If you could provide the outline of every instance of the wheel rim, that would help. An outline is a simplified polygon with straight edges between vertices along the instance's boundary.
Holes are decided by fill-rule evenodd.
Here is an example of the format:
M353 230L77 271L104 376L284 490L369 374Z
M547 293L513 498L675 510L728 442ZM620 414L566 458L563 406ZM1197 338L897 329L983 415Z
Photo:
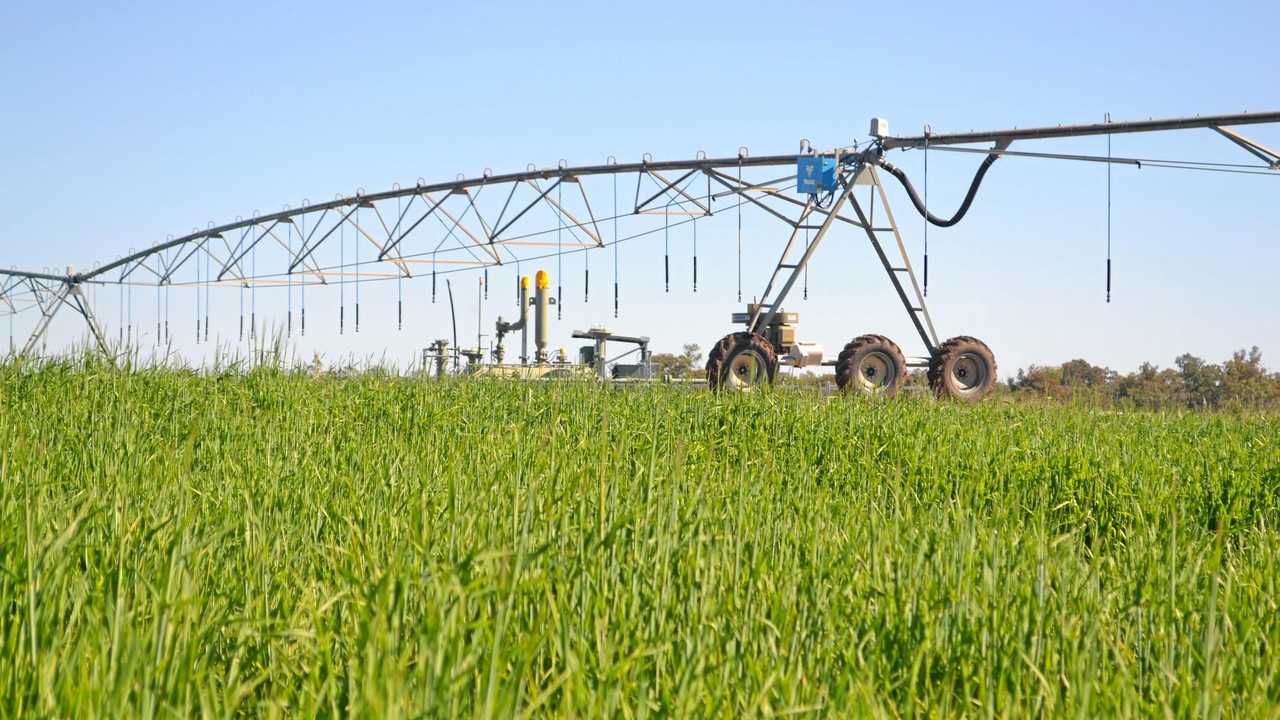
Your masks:
M955 361L952 366L951 375L954 385L959 393L963 395L972 395L980 392L986 383L988 371L985 359L975 353L962 353Z
M768 378L767 366L764 359L759 353L752 351L744 351L734 356L730 361L726 372L725 385L732 388L746 390L764 384Z
M864 392L873 394L882 392L893 386L898 374L897 364L889 354L882 351L873 351L866 354L859 363L857 370L857 387Z

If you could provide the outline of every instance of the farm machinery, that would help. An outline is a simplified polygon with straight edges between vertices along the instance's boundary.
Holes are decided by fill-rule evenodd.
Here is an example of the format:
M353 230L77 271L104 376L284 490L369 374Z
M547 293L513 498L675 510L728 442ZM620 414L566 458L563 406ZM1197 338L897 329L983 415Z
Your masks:
M576 363L571 361L566 350L562 348L553 355L550 349L550 309L557 302L550 292L550 277L546 271L540 270L534 275L535 293L529 298L530 277L520 275L517 305L518 320L508 322L499 316L495 322L496 344L490 353L492 363L484 363L485 353L480 347L461 349L451 355L448 341L440 338L423 351L423 368L434 366L435 377L445 377L450 359L457 356L467 357L466 374L472 377L495 377L523 380L572 379L629 382L655 380L649 347L649 338L617 334L604 327L593 327L585 331L573 331L572 338L590 340L593 344L580 346ZM505 337L516 332L520 332L520 354L516 363L506 363ZM607 349L611 342L635 346L631 350L610 358ZM529 336L532 325L535 352L529 355ZM632 355L636 355L635 362L620 362Z
M258 291L275 291L273 308L285 338L308 333L307 289L340 288L337 333L360 332L361 283L395 283L397 312L378 314L404 330L405 284L430 281L430 301L435 303L437 279L456 272L483 272L482 293L487 297L490 271L515 270L518 319L496 323L497 347L491 364L480 346L464 351L441 341L427 354L442 369L451 352L455 366L465 354L474 373L536 378L570 372L604 378L606 365L624 377L649 378L648 338L618 335L598 326L573 335L591 341L574 364L548 354L545 320L564 308L564 258L583 257L582 300L590 303L592 254L612 249L614 317L620 307L620 247L641 238L662 238L665 290L671 292L671 232L692 230L692 288L698 290L698 221L737 212L738 299L742 303L742 217L744 209L784 222L789 232L762 292L731 318L738 327L711 346L705 367L707 385L716 390L750 390L773 382L780 367L831 367L842 391L888 396L900 390L910 368L923 368L936 395L963 401L981 401L997 383L997 359L986 344L970 334L941 339L925 302L928 283L927 241L919 278L884 186L892 177L928 226L951 227L965 217L990 167L1002 157L1021 157L1274 176L1280 173L1280 154L1239 133L1237 126L1280 123L1280 111L1056 126L947 134L890 135L886 120L872 119L868 140L820 152L805 140L797 153L754 156L744 146L735 156L656 161L649 153L638 162L570 166L566 161L499 175L489 170L433 184L424 180L374 193L355 193L207 226L81 270L0 270L0 313L10 316L11 352L22 357L40 351L53 317L66 308L84 321L88 340L109 359L125 356L142 341L171 344L169 294L178 288L194 292L194 341L209 344L212 288L231 288L240 295L239 328L220 338L253 343L258 336ZM783 306L825 240L836 227L866 239L923 347L909 356L891 339L875 332L856 335L834 357L797 336L798 315ZM1253 157L1252 164L1113 157L1088 155L1012 150L1011 144L1035 140L1196 129L1210 129ZM935 216L906 173L886 158L892 150L923 150L926 165L930 151L983 155L961 204L951 217ZM155 298L154 334L134 320L134 290ZM521 263L556 262L555 283L540 271L533 299ZM626 366L604 356L607 343L628 343L639 361ZM35 315L21 352L13 342L13 317ZM519 363L507 363L504 337L521 332ZM635 182L634 199L620 204L619 180ZM107 303L116 301L115 313L93 308L103 290ZM612 195L612 212L601 215L601 197ZM532 323L536 344L531 356L527 336ZM106 326L114 316L120 325L113 334Z
M1006 155L1109 163L1116 163L1257 174L1268 174L1280 170L1280 154L1228 128L1232 125L1280 122L1280 112L1113 123L1108 116L1105 123L950 134L926 133L915 137L890 137L887 120L873 118L870 125L871 142L861 149L852 147L819 154L803 142L796 169L797 191L808 196L797 219L784 218L793 228L760 299L732 318L746 329L726 335L713 348L707 360L707 383L714 388L748 389L772 382L779 366L833 365L837 384L842 390L891 396L904 384L909 367L926 368L930 387L939 397L975 402L989 395L997 380L997 364L991 349L977 337L962 335L940 342L882 182L881 170L899 181L914 207L928 224L948 228L963 219L993 162ZM835 358L826 358L818 345L797 341L794 326L799 316L783 311L782 304L834 223L840 221L852 224L864 232L927 352L922 357L906 358L897 344L883 335L867 333L853 338ZM1075 155L1009 151L1013 141L1176 130L1208 127L1264 162L1260 165L1167 161ZM958 210L948 219L932 214L905 172L885 159L887 150L929 148L986 154ZM801 230L817 233L800 251L797 241ZM860 184L871 188L865 207L854 192ZM1106 270L1107 297L1110 301L1112 263L1108 255ZM976 143L993 143L987 150L951 147ZM875 221L875 202L881 203L881 220ZM852 209L853 219L840 214L844 207ZM927 287L928 258L926 250L924 270Z

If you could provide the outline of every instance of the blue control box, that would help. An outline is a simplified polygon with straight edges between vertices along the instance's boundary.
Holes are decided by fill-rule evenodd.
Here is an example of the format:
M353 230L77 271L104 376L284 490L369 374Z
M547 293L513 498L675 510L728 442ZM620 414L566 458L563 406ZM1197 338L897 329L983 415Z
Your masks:
M797 179L796 192L804 194L815 194L820 192L833 191L837 188L837 182L836 163L834 158L818 156L799 156L797 164Z

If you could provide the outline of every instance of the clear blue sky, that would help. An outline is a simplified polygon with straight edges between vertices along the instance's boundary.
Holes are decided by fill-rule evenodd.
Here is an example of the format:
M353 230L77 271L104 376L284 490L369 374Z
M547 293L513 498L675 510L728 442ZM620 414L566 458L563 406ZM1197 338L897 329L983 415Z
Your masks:
M757 154L792 152L802 136L825 148L865 137L869 117L882 115L904 134L928 122L938 131L1136 118L1280 109L1280 54L1276 54L1277 3L995 4L961 8L953 3L662 4L415 3L364 8L348 3L40 3L17 0L0 4L0 266L90 265L202 225L314 198L497 169L654 156L731 155L743 144ZM941 333L981 336L994 347L1004 375L1030 363L1056 363L1079 356L1126 371L1149 359L1165 366L1185 350L1219 361L1238 347L1259 344L1272 367L1280 366L1276 284L1280 253L1276 211L1280 178L1118 167L1114 171L1115 297L1103 303L1105 170L1097 165L1009 159L997 163L968 218L953 230L931 230L931 305ZM661 242L629 245L625 255L623 317L613 320L601 254L599 290L585 306L573 279L555 341L569 346L568 330L606 321L615 331L652 335L659 351L695 341L705 348L731 329L727 315L735 309L732 238L727 227L700 237L702 270L698 295L688 290L687 253L676 258L672 294L661 293ZM905 319L867 248L847 242L826 247L815 259L808 300L788 303L802 314L801 335L835 350L862 332L884 331L914 349ZM395 331L393 297L370 294L363 333L339 337L318 318L297 353L381 355L403 362L449 326L445 306L427 304L421 282L411 292L407 330ZM1250 157L1207 130L1114 139L1115 154L1248 162ZM931 156L931 202L943 212L958 203L977 158ZM752 220L746 292L757 293L785 235L758 216ZM921 222L894 187L898 213L918 258ZM1106 141L1094 138L1021 148L1102 153ZM219 333L234 335L235 291L215 303ZM1245 131L1273 147L1280 146L1280 126ZM458 304L462 326L475 328L475 300ZM64 320L54 337L65 340L80 330ZM918 155L902 154L901 165L918 173ZM511 309L490 304L484 324ZM115 300L103 297L102 314L113 316ZM154 310L139 300L141 325Z

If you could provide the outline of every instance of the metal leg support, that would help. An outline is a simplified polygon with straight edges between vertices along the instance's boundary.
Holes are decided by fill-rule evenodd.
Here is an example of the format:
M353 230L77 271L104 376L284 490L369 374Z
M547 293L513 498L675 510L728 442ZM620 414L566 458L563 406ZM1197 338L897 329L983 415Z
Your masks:
M114 365L114 354L106 340L106 336L104 330L98 321L87 296L83 292L78 283L71 285L70 296L78 312L85 320L100 350L108 361Z
M49 326L61 307L65 305L76 311L85 321L99 349L110 363L114 364L115 358L105 338L105 334L97 319L87 298L77 283L63 281L58 289L50 292L50 297L41 303L41 317L19 356L28 357L35 349L37 345L46 334Z
M800 230L809 226L805 224L813 211L814 203L812 199L807 204L798 221L793 226L793 231L781 258L761 299L755 315L748 324L750 331L759 333L767 327L779 310L792 287L804 271L808 263L837 217L843 206L850 200L855 186L851 181L853 173L846 173L841 179L842 190L828 211L824 220L797 263L793 264L786 263L787 256L795 242ZM767 298L775 280L783 270L791 270L786 280L774 299Z
M868 166L875 190L880 199L886 219L886 227L874 227L855 197L851 205L884 269L931 357L936 354L938 338L900 233L889 205L888 199L874 167ZM898 248L900 265L893 265L876 233L891 232ZM908 277L911 296L900 278L904 273Z
M40 302L41 317L19 356L26 357L33 351L45 334L52 320L58 312L70 291L71 283L63 283L46 301Z

